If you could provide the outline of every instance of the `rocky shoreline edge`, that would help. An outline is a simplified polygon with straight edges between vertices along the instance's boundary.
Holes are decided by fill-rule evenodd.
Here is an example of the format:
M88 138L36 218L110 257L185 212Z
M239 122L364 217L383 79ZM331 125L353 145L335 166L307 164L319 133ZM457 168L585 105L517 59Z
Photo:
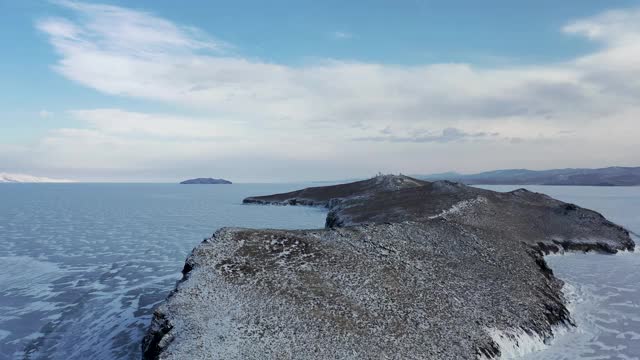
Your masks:
M564 251L594 251L613 253L635 247L627 231L593 211L522 189L502 194L446 181L427 182L404 176L386 175L354 183L303 189L288 193L246 198L244 204L306 205L327 207L326 229L289 231L222 228L194 249L184 265L183 277L164 303L157 308L142 346L144 359L215 358L253 359L266 358L301 359L324 358L450 358L471 359L500 357L502 339L517 341L522 334L550 340L556 326L573 326L561 289L563 282L555 277L543 258L545 253Z

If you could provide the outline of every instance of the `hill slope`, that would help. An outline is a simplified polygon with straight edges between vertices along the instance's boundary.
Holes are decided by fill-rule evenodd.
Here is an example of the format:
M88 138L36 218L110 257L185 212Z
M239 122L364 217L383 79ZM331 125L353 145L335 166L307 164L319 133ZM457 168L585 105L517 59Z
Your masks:
M466 174L448 173L428 175L422 175L417 177L426 180L447 180L471 184L500 185L572 185L595 186L635 186L640 185L640 167L606 167L608 168L590 169L578 168L543 170L539 171L523 169L512 169L491 171L474 174Z

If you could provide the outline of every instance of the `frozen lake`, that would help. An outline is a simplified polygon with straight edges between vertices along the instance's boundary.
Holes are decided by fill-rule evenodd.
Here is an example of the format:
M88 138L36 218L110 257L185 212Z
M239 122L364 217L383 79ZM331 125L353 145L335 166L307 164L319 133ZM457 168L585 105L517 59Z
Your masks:
M173 288L188 254L196 244L222 226L289 228L318 228L324 226L325 212L319 209L300 207L248 206L240 204L245 196L294 190L312 184L245 184L202 186L163 184L0 184L0 309L0 359L139 359L141 339L149 322L152 310ZM546 257L557 276L567 282L566 291L572 302L570 307L578 327L557 338L545 350L527 355L526 359L640 359L640 253L626 253L617 255L574 254ZM560 199L593 209L634 232L640 233L640 187L624 188L527 186L530 190L543 192ZM485 186L495 190L513 190L512 186Z

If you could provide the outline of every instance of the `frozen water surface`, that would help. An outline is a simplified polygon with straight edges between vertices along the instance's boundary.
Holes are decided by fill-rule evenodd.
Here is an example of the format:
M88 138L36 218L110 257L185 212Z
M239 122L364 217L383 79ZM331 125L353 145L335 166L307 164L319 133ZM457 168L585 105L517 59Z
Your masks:
M174 286L187 255L193 247L219 227L230 226L285 228L318 228L324 225L325 212L315 208L240 205L244 196L268 194L298 189L311 184L269 184L199 185L150 184L0 184L0 359L139 359L140 341L149 322L152 309ZM540 350L523 356L527 359L640 359L640 253L625 253L617 255L573 254L546 257L556 274L566 282L565 292L572 301L570 306L578 328L565 333ZM604 216L640 234L640 187L622 188L529 186L530 190L537 191L602 212ZM485 186L492 190L507 191L516 187Z
M0 184L0 359L139 359L141 339L149 323L152 310L173 288L189 251L221 226L297 228L314 228L323 226L326 214L321 209L241 205L245 196L293 190L310 184L266 185L83 184Z
M569 308L577 327L561 334L542 350L526 354L522 359L640 359L640 249L632 253L626 252L613 255L570 253L563 255L546 256L546 260L556 275L567 283L563 289L570 302ZM640 233L640 187L584 187L562 186L524 186L529 190L545 193L561 200L574 203L600 212L609 219L625 227L636 234ZM518 188L511 186L482 186L488 189L500 191L506 191ZM638 236L632 236L638 245L639 241Z

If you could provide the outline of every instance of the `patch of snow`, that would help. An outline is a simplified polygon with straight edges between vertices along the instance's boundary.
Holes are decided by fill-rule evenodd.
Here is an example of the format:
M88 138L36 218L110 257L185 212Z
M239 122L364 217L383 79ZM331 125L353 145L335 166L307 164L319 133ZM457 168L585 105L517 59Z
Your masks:
M448 209L444 210L440 213L436 215L428 217L430 218L428 219L446 218L447 215L457 215L473 207L474 206L488 203L488 201L485 197L479 196L477 198L471 199L463 200L453 205Z
M498 345L501 354L499 359L513 359L521 357L529 353L544 350L547 346L543 338L537 334L531 335L523 330L519 330L512 332L507 332L496 329L490 328L486 330L490 335L493 341ZM479 357L479 360L484 360L488 358L484 355Z

